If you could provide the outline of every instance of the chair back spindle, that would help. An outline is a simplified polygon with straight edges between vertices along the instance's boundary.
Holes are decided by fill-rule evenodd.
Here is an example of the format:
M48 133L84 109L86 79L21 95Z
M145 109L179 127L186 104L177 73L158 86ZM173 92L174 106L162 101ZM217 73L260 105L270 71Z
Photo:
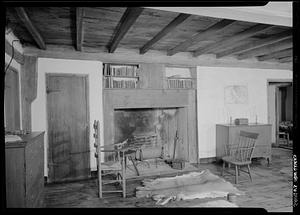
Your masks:
M243 162L251 161L251 160L255 146L258 135L257 133L253 133L244 131L240 131L240 134L238 138L238 144L235 155L235 158L240 161Z

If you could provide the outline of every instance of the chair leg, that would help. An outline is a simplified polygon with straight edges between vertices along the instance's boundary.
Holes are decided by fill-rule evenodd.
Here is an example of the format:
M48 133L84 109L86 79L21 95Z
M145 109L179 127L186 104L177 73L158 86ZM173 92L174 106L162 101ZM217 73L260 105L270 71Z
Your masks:
M238 166L238 176L240 176L240 170L241 166Z
M231 164L229 162L228 164L228 168L230 169L231 168Z
M123 160L121 161L123 161L121 165L122 167L122 186L123 194L123 198L126 198L126 174L125 170L126 168L124 158L126 156L123 156Z
M225 161L223 161L222 172L222 176L224 176L225 163Z
M249 175L250 177L251 183L252 181L252 179L250 169L250 165L248 164L247 166Z
M238 184L238 167L239 166L235 165L235 184Z
M100 173L98 177L98 181L99 191L99 198L102 198L102 177L101 170L97 170L101 172Z

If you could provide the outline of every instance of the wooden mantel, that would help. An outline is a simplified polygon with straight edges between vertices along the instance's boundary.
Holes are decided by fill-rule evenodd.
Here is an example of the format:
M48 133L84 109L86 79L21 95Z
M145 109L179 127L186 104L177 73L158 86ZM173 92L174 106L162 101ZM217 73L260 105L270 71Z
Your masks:
M182 134L186 139L187 147L187 159L192 163L197 163L198 154L197 139L196 132L197 134L196 111L196 103L195 101L196 97L195 90L162 89L103 89L104 110L103 114L104 118L104 144L106 145L114 143L114 112L116 109L149 108L180 108L182 112L180 121L183 125L181 130Z

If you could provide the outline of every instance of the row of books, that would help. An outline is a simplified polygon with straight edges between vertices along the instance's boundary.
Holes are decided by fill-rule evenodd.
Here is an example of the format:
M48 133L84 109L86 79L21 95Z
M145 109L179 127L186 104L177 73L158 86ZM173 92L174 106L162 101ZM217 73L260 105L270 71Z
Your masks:
M104 80L104 87L107 88L137 88L137 79L127 79L117 80L113 77L105 77Z
M103 75L106 76L124 76L133 77L138 76L138 67L133 65L116 65L104 64L104 70Z
M168 84L168 88L193 88L193 80L185 79L169 79L167 80Z

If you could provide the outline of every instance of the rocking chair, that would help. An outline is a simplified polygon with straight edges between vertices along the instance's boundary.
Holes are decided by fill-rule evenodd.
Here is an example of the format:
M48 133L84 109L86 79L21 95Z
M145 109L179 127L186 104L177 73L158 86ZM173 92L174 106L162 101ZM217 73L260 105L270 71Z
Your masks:
M255 146L257 138L259 134L244 131L240 131L240 133L237 139L237 143L235 144L225 145L226 156L222 157L223 162L222 175L223 177L224 175L225 169L225 165L227 162L229 169L231 164L235 166L235 182L237 185L238 181L238 176L240 175L240 171L247 173L249 176L252 183L252 179L250 169L251 160L252 156ZM244 166L247 166L248 171L245 171L240 168ZM234 174L231 173L227 171L226 172L232 175L234 175Z

